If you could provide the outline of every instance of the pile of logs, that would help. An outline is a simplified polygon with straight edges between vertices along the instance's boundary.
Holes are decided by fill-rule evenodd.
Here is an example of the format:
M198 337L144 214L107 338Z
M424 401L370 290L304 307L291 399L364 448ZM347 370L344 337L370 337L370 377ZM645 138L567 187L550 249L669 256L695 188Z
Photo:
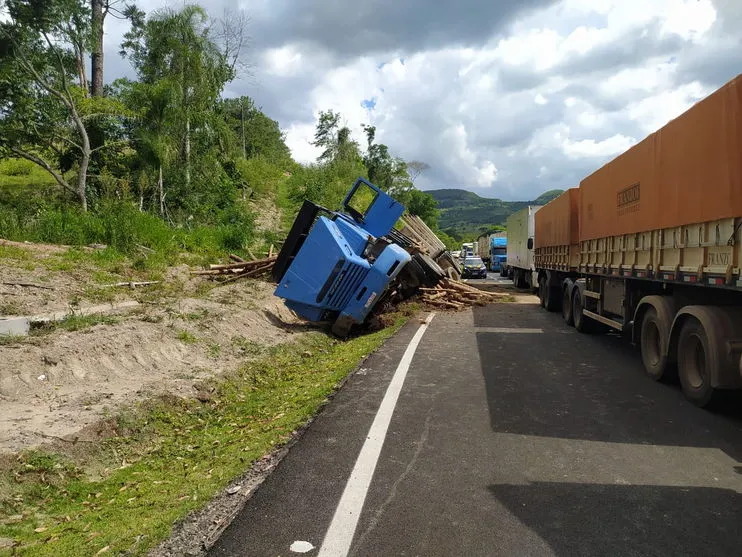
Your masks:
M208 270L203 270L191 271L192 274L201 275L207 275L214 278L221 277L228 277L221 282L228 282L243 278L256 277L270 273L278 257L271 254L266 258L248 261L243 259L236 255L232 254L229 256L233 263L225 264L210 264Z
M509 295L502 293L497 293L484 291L459 281L446 278L440 281L434 288L420 288L421 293L419 301L441 308L460 309L475 305L483 305L497 301Z

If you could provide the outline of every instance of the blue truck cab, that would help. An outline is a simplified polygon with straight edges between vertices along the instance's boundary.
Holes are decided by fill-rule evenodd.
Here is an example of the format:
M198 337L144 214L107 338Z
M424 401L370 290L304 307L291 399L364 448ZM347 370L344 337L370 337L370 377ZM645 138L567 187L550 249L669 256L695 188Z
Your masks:
M274 294L284 299L286 306L305 319L316 322L329 321L333 323L332 332L338 336L347 336L352 326L363 322L411 259L411 255L389 236L394 234L394 226L405 210L404 206L363 178L358 178L342 203L343 212L332 211L308 201L304 202L276 260L273 270L273 277L277 284Z
M503 237L493 237L490 241L490 270L494 272L500 271L502 273L507 264L507 239Z

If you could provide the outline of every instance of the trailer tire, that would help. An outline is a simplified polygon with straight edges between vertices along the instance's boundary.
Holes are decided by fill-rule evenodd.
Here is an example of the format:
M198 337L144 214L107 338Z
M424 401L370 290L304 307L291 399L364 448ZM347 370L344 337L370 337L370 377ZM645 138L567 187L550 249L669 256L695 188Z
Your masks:
M569 280L564 283L562 297L562 316L565 322L569 326L574 326L574 317L572 303L572 294L573 282Z
M674 375L674 368L668 357L666 347L669 340L669 332L671 324L664 321L653 306L645 311L641 324L640 337L640 347L642 360L646 374L655 381L666 381Z
M547 287L545 293L545 308L550 312L558 312L561 308L561 299L560 292L558 288L551 287Z
M513 271L514 275L514 279L515 287L521 289L526 289L529 287L526 275L524 270L520 269L516 269Z
M547 304L546 303L548 289L547 285L546 276L541 276L538 281L538 295L541 308L546 308Z
M586 334L591 334L603 332L605 331L605 327L600 323L584 315L582 311L583 307L582 296L579 289L575 289L572 299L572 311L575 328L580 332Z
M688 318L683 325L679 336L677 357L679 377L683 393L688 400L698 407L706 407L711 403L716 392L712 385L712 374L713 358L711 352L711 344L706 330L699 320L692 318Z

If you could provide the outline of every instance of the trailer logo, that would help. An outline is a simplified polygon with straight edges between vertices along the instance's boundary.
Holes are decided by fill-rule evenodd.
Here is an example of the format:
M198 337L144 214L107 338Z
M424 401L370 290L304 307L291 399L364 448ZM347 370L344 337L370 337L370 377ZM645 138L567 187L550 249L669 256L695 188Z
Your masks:
M640 202L640 184L638 182L622 190L617 193L617 207L619 216L629 213L638 211Z

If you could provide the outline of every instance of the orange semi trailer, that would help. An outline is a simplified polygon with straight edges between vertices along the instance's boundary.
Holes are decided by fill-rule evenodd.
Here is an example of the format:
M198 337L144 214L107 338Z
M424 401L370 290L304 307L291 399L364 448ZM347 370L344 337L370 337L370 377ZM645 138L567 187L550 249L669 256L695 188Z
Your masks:
M645 371L654 380L666 380L677 373L685 396L697 406L709 405L717 391L742 388L742 233L742 76L738 77L621 155L542 208L535 217L535 260L541 304L551 311L561 310L565 321L582 332L601 332L609 328L628 332L640 348Z

